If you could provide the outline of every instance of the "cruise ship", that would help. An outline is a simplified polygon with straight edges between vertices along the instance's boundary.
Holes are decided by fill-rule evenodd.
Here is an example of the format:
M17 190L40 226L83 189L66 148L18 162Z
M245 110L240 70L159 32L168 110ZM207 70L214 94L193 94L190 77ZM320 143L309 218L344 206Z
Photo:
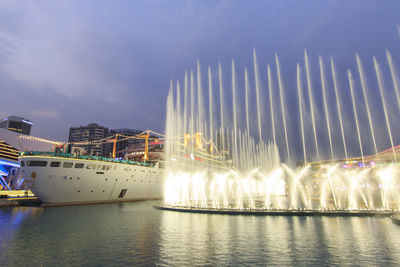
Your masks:
M20 157L21 172L25 182L31 191L42 201L46 204L67 204L100 203L130 201L156 199L161 199L162 195L163 177L164 171L162 167L163 162L147 163L98 157L80 156L74 156L70 154L45 152L23 152Z
M162 161L151 161L143 162L111 158L81 155L77 155L72 153L64 153L65 149L51 152L22 152L19 158L21 167L20 172L27 186L44 204L53 205L102 203L158 199L162 199L164 170ZM147 158L148 148L146 139L146 151L145 158Z
M146 135L141 135L145 140L144 152L139 152L139 156L145 161L134 161L115 158L115 150L117 138L105 141L114 143L113 158L80 155L69 153L68 144L53 152L22 152L19 158L21 168L20 175L29 189L42 201L48 205L82 204L161 199L164 192L165 162L160 160L149 161L149 155L160 152L153 151L149 152L149 131ZM169 168L179 166L179 168L201 169L208 168L224 169L229 168L221 155L212 152L212 147L203 147L200 141L200 133L184 139L185 143L174 142L174 156L169 161Z

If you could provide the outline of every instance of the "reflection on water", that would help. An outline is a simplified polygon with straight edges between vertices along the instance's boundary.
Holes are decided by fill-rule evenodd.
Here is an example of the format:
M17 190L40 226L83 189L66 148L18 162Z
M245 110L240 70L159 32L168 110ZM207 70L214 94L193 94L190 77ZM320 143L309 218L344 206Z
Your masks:
M324 264L337 265L400 265L400 227L392 223L389 218L362 217L323 217L241 216L194 214L158 210L151 208L155 202L150 202L42 208L31 207L0 208L0 265L40 265L136 265L140 263L144 265L241 265L246 264L263 265L267 264L286 265L320 265Z

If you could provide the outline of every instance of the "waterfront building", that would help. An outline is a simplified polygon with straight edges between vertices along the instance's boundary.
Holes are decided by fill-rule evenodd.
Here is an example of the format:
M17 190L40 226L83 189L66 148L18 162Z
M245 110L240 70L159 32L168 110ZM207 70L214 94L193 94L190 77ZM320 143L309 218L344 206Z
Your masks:
M144 139L129 138L127 137L134 136L140 134L142 130L129 129L125 128L117 129L110 129L106 127L99 125L95 123L89 123L87 126L73 127L70 128L68 141L69 143L88 142L105 139L109 138L107 137L117 136L116 149L116 157L124 157L125 151L128 147L135 146L140 144L144 144ZM105 142L100 144L95 144L75 145L75 147L79 146L85 149L86 153L90 155L105 156L109 157L112 155L113 147L113 143L109 142L107 143Z
M33 137L26 135L20 134L16 132L5 129L0 128L0 190L9 189L7 190L16 189L22 189L25 185L21 175L19 175L19 168L20 166L18 160L19 153L22 151L50 151L53 145L36 139Z
M125 150L121 151L121 155L122 153L126 159L137 161L140 161L144 160L145 148L145 144L144 140L138 140L141 141L126 148ZM152 161L153 160L164 160L164 142L161 141L157 139L151 139L153 140L149 142L148 147L148 160Z
M128 147L135 146L142 144L144 145L144 139L128 138L130 139L125 138L128 136L134 136L139 134L143 131L141 130L127 129L112 129L110 132L111 136L118 135L117 138L116 147L116 156L119 157L124 157L125 153L125 151ZM109 153L112 152L112 147L111 145L110 149Z
M19 152L17 149L0 139L0 190L5 189L11 189L10 186L10 180L6 177L10 174L15 174L15 168L19 168L18 160Z
M102 126L95 123L90 123L86 126L74 127L70 127L69 134L68 142L71 143L84 142L88 142L105 139L110 136L110 132L108 128ZM109 152L108 151L109 149L106 143L102 143L100 144L89 144L81 145L85 150L87 154L101 156L108 156Z
M16 132L22 134L26 135L30 135L30 133L33 122L22 117L12 115L1 119L0 124L0 128L7 129L7 130Z

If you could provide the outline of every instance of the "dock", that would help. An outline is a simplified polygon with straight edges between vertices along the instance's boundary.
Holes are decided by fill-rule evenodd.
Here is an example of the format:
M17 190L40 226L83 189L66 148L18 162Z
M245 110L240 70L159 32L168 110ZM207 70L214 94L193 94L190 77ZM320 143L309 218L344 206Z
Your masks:
M393 223L398 224L396 225L400 225L400 215L393 215L391 218Z
M0 190L0 207L20 206L33 205L40 205L41 201L29 190Z

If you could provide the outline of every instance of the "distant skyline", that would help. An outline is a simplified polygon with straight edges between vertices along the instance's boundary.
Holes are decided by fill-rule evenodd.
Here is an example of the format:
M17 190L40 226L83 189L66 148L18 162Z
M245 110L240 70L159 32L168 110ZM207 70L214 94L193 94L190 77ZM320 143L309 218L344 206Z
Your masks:
M372 56L376 56L379 61L385 62L385 48L391 51L395 63L400 67L400 19L398 15L400 2L395 0L379 1L369 0L335 1L189 1L46 1L0 1L0 85L2 104L0 108L0 117L11 115L21 116L33 121L32 135L55 140L67 140L69 127L85 125L92 122L111 128L149 129L164 133L167 95L171 79L183 81L185 69L195 68L197 58L205 75L207 66L211 65L213 76L217 74L218 60L223 65L227 88L229 88L230 62L234 58L240 75L245 66L252 70L253 47L257 51L259 66L265 86L266 64L274 65L274 54L279 54L284 82L289 87L295 83L296 63L304 63L303 52L307 48L313 67L318 65L318 55L323 56L327 64L330 56L335 57L338 71L343 78L347 69L356 69L355 52L359 53L368 72L372 71Z

